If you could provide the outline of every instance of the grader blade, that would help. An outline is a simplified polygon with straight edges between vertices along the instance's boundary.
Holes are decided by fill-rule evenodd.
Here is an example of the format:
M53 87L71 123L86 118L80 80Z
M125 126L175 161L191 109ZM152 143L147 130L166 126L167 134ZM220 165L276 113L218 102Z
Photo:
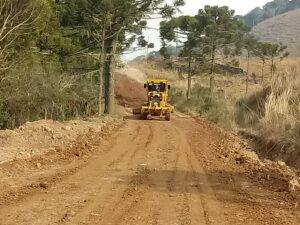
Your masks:
M133 111L133 115L138 115L142 113L142 108L134 108Z

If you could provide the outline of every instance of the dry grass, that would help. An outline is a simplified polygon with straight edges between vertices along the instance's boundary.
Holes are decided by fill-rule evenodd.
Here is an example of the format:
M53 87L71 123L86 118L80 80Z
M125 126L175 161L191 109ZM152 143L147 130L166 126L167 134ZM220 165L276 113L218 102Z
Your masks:
M287 75L293 70L297 70L297 68L300 64L300 58L287 58L279 62L277 59L276 63L277 69L276 74L279 75ZM259 60L254 58L250 60L249 74L250 74L254 73L259 81L261 80L262 69L262 65L260 61ZM268 63L265 66L265 79L267 84L271 82L273 78L271 77L270 68L270 63L266 62ZM247 60L244 58L240 58L240 67L244 69L246 72L247 64Z
M285 76L277 76L272 83L272 92L268 97L265 104L265 116L261 120L262 127L262 131L265 135L272 136L276 138L287 138L297 142L300 136L299 132L300 124L300 77L296 75L299 74L300 70L297 70Z
M174 72L157 69L152 65L138 65L148 76L169 79L173 87L171 91L171 100L175 105L177 110L194 115L199 115L218 124L226 129L237 131L243 130L247 133L251 133L260 138L264 142L260 143L262 152L267 151L269 155L269 149L265 143L270 143L275 150L271 154L276 156L282 154L283 159L297 157L298 151L300 144L300 58L290 58L282 61L278 64L276 73L272 78L270 72L270 67L266 66L264 83L260 78L261 66L259 60L251 60L250 67L250 74L254 73L257 75L256 82L250 79L249 90L248 94L245 93L246 81L246 77L241 75L215 75L215 81L216 93L211 97L209 90L209 75L201 74L193 77L193 83L192 98L188 102L185 96L187 84L186 75L180 77ZM246 67L246 60L240 59L241 66L245 71ZM289 152L294 152L293 154L287 153L281 150L287 146ZM278 144L279 148L274 148Z
M297 75L300 73L300 58L289 58L277 63L277 70L275 76L271 78L270 69L270 65L266 65L265 72L265 79L263 83L260 76L261 72L261 63L256 59L252 59L250 63L250 74L255 73L257 78L250 77L250 81L248 94L245 93L246 81L246 77L242 75L215 75L216 96L222 96L222 103L226 112L230 113L230 117L226 116L226 120L229 118L238 123L231 128L237 129L241 126L247 129L258 132L263 135L275 138L287 138L295 140L298 138L296 132L299 132L300 128L299 124L300 118L300 76ZM141 70L149 77L169 79L174 89L180 90L184 98L186 88L187 84L186 75L184 75L180 78L175 72L158 69L155 64L147 64L143 63L136 66ZM204 74L200 74L193 77L193 87L201 86L203 88L209 88L209 76ZM241 57L240 62L240 67L246 70L246 60ZM186 111L190 111L188 104L183 104Z
M179 78L178 74L174 73L174 71L170 70L162 69L154 63L152 62L142 62L138 64L134 64L133 66L143 72L148 78L159 79L166 79L172 81L178 80Z

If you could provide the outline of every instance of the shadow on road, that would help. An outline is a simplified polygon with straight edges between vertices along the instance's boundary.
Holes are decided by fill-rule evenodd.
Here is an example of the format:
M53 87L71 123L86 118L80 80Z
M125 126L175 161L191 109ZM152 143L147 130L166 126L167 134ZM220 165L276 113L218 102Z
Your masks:
M132 177L119 177L123 180L142 180L142 182L137 181L137 186L143 187L147 190L151 190L155 192L167 193L172 197L180 196L183 194L192 194L192 196L201 196L208 200L213 199L216 197L220 202L233 203L245 205L271 207L281 209L281 205L275 205L270 199L274 194L274 192L264 188L260 185L246 179L242 181L240 178L245 176L245 174L239 173L232 173L224 171L213 171L214 181L209 180L209 184L204 182L207 178L203 179L208 175L199 172L179 170L157 170L149 168L144 170L139 171ZM207 188L213 189L213 192L207 192ZM284 192L278 192L278 197L284 194ZM237 192L239 196L237 199ZM237 179L235 182L235 176Z
M124 115L123 120L142 120L141 115L127 115L129 116L125 116Z
M123 120L133 120L148 121L158 121L169 122L167 121L166 121L164 117L152 117L149 119L150 118L146 119L143 119L141 115L128 115L130 116L125 116L124 115Z

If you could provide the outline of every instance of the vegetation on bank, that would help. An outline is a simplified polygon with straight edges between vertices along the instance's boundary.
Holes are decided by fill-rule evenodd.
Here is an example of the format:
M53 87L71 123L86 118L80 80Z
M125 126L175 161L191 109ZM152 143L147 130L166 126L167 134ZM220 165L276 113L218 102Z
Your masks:
M278 76L272 80L269 86L249 96L239 100L236 105L236 121L238 126L248 129L250 129L257 132L264 137L268 137L270 139L283 140L287 140L294 143L300 143L300 88L300 81L298 76L299 70L291 71L285 75Z
M147 42L142 35L142 31L147 25L146 20L152 15L164 17L171 17L184 2L180 0L173 1L171 6L160 0L146 0L142 1L130 0L71 0L67 1L57 0L10 0L0 2L0 123L0 128L13 128L26 122L41 119L57 119L62 120L77 117L84 117L93 115L113 112L114 102L114 76L120 54L128 50L133 42L137 41L139 48L150 48L154 45Z
M293 144L298 147L300 143L300 138L299 134L300 128L300 80L298 75L300 71L299 64L299 59L286 59L277 65L277 71L273 76L270 70L266 70L264 81L260 78L257 78L249 80L249 93L245 94L246 76L242 75L216 74L215 81L215 92L211 96L210 87L209 75L202 73L197 74L193 78L193 84L191 94L191 98L187 100L186 93L187 72L180 77L174 69L173 74L174 79L170 79L171 75L171 70L162 70L157 58L154 62L149 60L147 63L140 63L137 67L150 76L154 75L161 78L167 78L171 80L172 88L170 92L170 102L175 105L176 110L196 116L200 116L216 123L226 129L235 131L242 130L257 135L266 140L275 140ZM249 73L260 73L260 62L255 58L250 61ZM247 59L243 58L239 58L243 67L247 67Z
M152 48L153 44L147 42L141 33L147 26L147 20L154 15L163 18L160 29L163 46L161 52L166 58L163 63L173 69L172 57L166 53L167 44L178 43L177 50L181 73L177 76L182 78L184 73L188 73L187 92L185 86L178 87L172 94L173 101L183 110L190 107L194 111L216 122L222 123L229 128L228 111L232 110L231 104L225 104L229 99L219 87L215 77L224 66L235 70L238 65L238 57L247 54L246 81L245 88L247 93L251 81L249 63L251 59L256 58L261 62L261 75L262 80L268 70L275 77L278 63L288 55L285 45L259 42L249 34L249 30L228 7L207 6L194 16L173 17L179 7L184 4L184 0L175 0L171 6L160 0L147 0L143 1L129 0L89 0L54 1L50 0L13 0L0 2L0 66L0 128L14 128L26 122L41 119L50 119L63 120L76 117L86 117L98 114L113 112L114 100L115 70L118 64L118 59L121 54L143 48ZM193 85L192 81L197 78L197 74L205 74L209 77L208 86L201 85ZM138 44L136 48L129 48L134 43Z
M200 116L218 124L227 129L231 129L232 125L231 123L232 119L228 107L227 109L226 100L222 92L222 91L217 92L212 96L209 88L197 83L193 87L191 91L191 98L187 99L185 95L186 93L185 89L176 87L176 86L171 89L170 94L170 102L175 106L178 111L189 114Z

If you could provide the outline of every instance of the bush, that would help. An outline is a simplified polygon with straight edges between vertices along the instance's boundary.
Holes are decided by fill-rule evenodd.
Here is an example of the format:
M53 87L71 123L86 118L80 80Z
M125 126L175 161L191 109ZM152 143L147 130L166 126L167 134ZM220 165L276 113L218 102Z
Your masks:
M171 103L175 105L176 109L184 113L195 113L213 122L217 123L226 128L231 128L231 120L229 111L226 105L226 101L222 92L218 92L211 95L210 89L199 85L195 85L192 89L192 97L187 101L186 95L186 91L182 89L177 88L173 88L170 92L170 99Z
M299 130L300 132L300 79L296 76L289 74L286 76L279 76L274 79L271 86L260 91L246 98L241 99L236 105L235 122L241 127L250 129L257 132L260 135L269 139L271 138L276 139L286 139L295 143L299 143L300 139Z
M5 110L4 104L0 102L0 128L2 129L6 127L9 117L9 113Z
M65 120L81 117L88 117L96 114L98 105L98 83L97 78L98 74L90 74L91 77L61 72L59 66L53 67L50 63L42 66L37 63L30 67L24 63L22 66L13 68L11 71L7 71L4 77L0 91L0 128L15 128L29 121L33 121L42 119Z
M268 87L251 95L248 97L241 98L236 104L235 107L235 121L237 125L243 128L253 127L257 126L261 118L263 118L265 114L265 104L269 95L270 95L271 89L272 88Z

